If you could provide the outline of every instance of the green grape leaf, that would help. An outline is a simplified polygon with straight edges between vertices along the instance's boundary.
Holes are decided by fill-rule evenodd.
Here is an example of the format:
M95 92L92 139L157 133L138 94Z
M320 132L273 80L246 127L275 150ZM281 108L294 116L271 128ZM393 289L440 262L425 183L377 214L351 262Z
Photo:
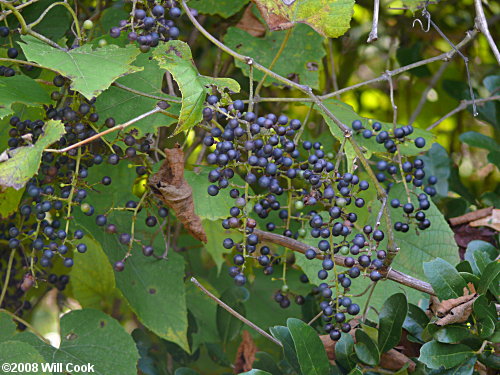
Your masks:
M72 281L70 285L73 291L74 296L85 309L86 307L99 309L109 305L109 301L115 293L115 279L112 267L102 248L101 244L88 234L78 242L83 243L87 245L88 251L84 254L75 251L73 256L74 260L74 265L70 271L70 276Z
M214 86L222 93L226 88L233 92L240 92L240 85L235 81L229 78L213 78L200 75L192 60L192 55L189 47L186 43L175 40L160 45L153 53L153 58L158 62L160 67L170 72L177 83L182 94L182 105L177 127L174 132L174 135L191 129L203 120L202 110L206 95L211 92L211 87Z
M451 264L440 258L424 263L424 271L427 277L438 297L442 300L457 298L463 295L463 291L466 286L466 282L455 268Z
M42 104L46 104L51 102L48 92L34 80L24 75L18 75L11 77L0 77L0 119L12 114L16 111L11 106L16 103L21 103L30 106L38 106Z
M223 18L227 18L235 14L241 10L245 4L249 3L249 0L191 0L189 4L190 7L196 9L200 14L219 15L223 17Z
M8 159L0 163L0 186L7 187L11 187L18 190L22 188L28 181L32 177L37 173L40 164L43 151L54 142L58 141L65 131L63 124L59 121L49 120L43 128L43 133L34 145L22 146L10 151L6 151L1 155L10 157Z
M113 81L122 76L141 70L131 65L140 52L135 46L131 45L121 48L114 45L108 45L100 48L94 49L89 44L67 51L60 50L50 46L43 42L31 36L22 36L23 43L19 43L27 59L54 70L58 72L72 81L71 85L72 89L79 92L88 99L98 96L101 92L109 87Z
M136 346L132 338L117 321L105 313L92 309L85 309L81 310L74 310L62 316L60 323L61 343L58 349L53 347L40 340L32 334L27 332L14 336L15 340L29 344L35 348L48 363L63 363L63 369L67 364L80 365L93 365L93 371L86 371L90 374L105 375L115 374L132 375L137 375L136 365L139 358Z
M273 71L285 77L292 77L301 84L318 89L320 84L320 72L323 58L326 54L323 44L323 39L307 26L299 25L294 28L284 49L273 67ZM275 32L270 32L263 38L254 37L245 31L235 27L229 27L223 41L230 47L243 55L250 56L256 61L265 66L269 67L279 50L285 37L285 33ZM246 76L250 76L250 69L248 64L237 60L234 64L241 69ZM276 80L267 77L263 85L267 86L282 84ZM264 73L254 69L253 74L254 80L259 81L264 77Z
M357 329L355 333L356 341L354 347L356 355L360 361L368 365L373 366L377 365L380 360L380 353L376 343L372 340L368 334L361 329Z
M382 131L388 131L390 134L393 128L393 124L376 120L372 120L358 115L351 106L337 100L329 99L323 102L328 110L332 113L345 125L350 128L353 121L358 119L362 122L364 129L372 130L371 124L378 121L382 126ZM423 137L426 142L424 148L417 148L412 141L407 141L399 145L400 150L402 155L410 156L417 155L422 152L430 149L434 140L434 135L431 133L422 129L414 128L414 131L407 139L413 140L418 137ZM386 153L387 151L383 145L376 142L375 137L376 131L371 138L367 139L362 136L361 131L353 133L354 138L361 147L365 149L365 157L370 158L373 153ZM340 141L344 140L344 134L328 115L324 111L320 110L320 112L327 124L332 135ZM348 160L352 160L355 154L349 142L346 142L345 149L348 156Z
M300 367L303 374L317 375L328 374L330 369L330 365L324 347L315 330L310 326L298 319L294 318L289 318L287 321L287 325L293 340Z
M11 316L3 312L0 312L0 341L5 341L11 339L16 333L16 326Z
M200 218L214 221L215 220L226 218L229 210L234 204L233 200L226 191L222 190L217 196L213 197L209 195L207 189L209 185L213 185L208 181L208 175L213 168L202 167L199 173L186 170L184 173L184 177L193 190L193 196L195 208L195 212ZM232 180L236 185L244 185L244 181L236 174Z
M221 247L222 241L226 238L232 238L236 242L241 240L242 235L234 231L226 230L222 228L220 221L203 220L202 222L203 228L207 236L207 242L205 246L206 249L216 264L219 273L224 262L224 254L228 254L231 253L231 249L225 249L222 245Z
M6 218L18 210L18 206L24 193L24 189L17 190L11 187L4 189L0 188L0 217Z
M127 259L125 269L121 272L115 272L116 287L120 290L141 323L161 338L174 342L186 351L190 351L187 339L187 328L188 328L184 281L184 259L171 249L166 260L142 256L142 247L135 242L132 251L133 256ZM130 191L136 176L134 168L128 168L126 161L112 167L104 164L94 166L87 180L89 184L96 184L105 175L111 177L113 183L109 186L96 185L96 189L85 200L94 207L97 213L106 213L110 207L122 207L130 200L138 200ZM95 225L95 217L88 217L75 209L75 224L86 228L85 232L90 233L101 245L111 265L123 258L129 247L120 244L118 237L107 234L102 228ZM134 229L134 237L142 243L153 245L157 255L161 256L165 250L165 241L161 235L153 236L157 229L146 227L145 220L148 214L146 209L138 213ZM108 221L114 223L121 232L130 233L132 216L130 212L114 210L107 214ZM189 238L181 240L187 246L193 245Z
M399 343L401 336L402 328L408 309L408 305L406 297L403 293L398 293L392 295L387 299L382 308L379 315L379 323L378 346L381 353L386 352Z
M292 27L297 23L304 23L310 26L324 37L335 38L344 34L350 27L351 18L354 12L354 0L254 0L271 30L284 30Z
M19 367L15 373L26 375L35 373L41 375L50 375L52 372L42 369L42 364L47 365L45 360L41 354L31 345L25 342L13 341L4 341L0 343L0 363L2 363L2 373L9 373L14 370L14 367L10 367L10 371L9 370L9 364L17 364Z
M96 109L102 119L113 117L118 125L137 117L150 109L153 109L159 100L134 93L115 86L111 86L98 97L96 103ZM116 82L132 89L157 97L162 98L167 101L170 99L177 99L163 93L161 89L164 72L158 65L150 61L151 53L141 53L132 64L142 68L142 70L119 78ZM155 133L156 129L161 126L169 126L177 121L173 118L161 113L157 113L139 121L128 127L129 130L137 129L139 138L146 133ZM175 116L179 116L180 104L172 103L170 108L166 111ZM116 134L111 134L109 139L116 137Z
M422 346L418 360L432 369L437 369L443 367L447 369L454 367L466 361L474 355L474 351L468 346L461 344L450 344L440 343L436 341L430 341Z

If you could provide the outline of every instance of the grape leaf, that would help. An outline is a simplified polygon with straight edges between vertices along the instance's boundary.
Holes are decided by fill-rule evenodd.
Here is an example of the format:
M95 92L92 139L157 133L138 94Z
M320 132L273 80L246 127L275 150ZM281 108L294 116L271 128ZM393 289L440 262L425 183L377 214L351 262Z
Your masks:
M113 45L108 45L94 50L91 45L87 44L77 48L67 51L60 50L50 46L43 42L31 36L22 36L23 43L19 43L27 59L36 62L41 65L52 69L58 72L62 75L72 80L71 86L74 90L79 92L88 99L98 96L101 92L109 87L113 81L120 77L140 70L140 68L130 65L141 51L132 45L127 45L124 49Z
M250 1L248 0L191 0L189 4L190 7L195 9L202 14L219 15L225 18L227 18L233 15L242 9L244 5Z
M353 14L354 0L254 0L271 30L282 30L291 28L296 23L303 23L307 24L316 30L320 34L325 37L335 38L344 34L350 28L350 21Z
M123 123L140 115L146 111L155 107L158 100L133 93L117 87L111 86L98 97L96 103L96 109L102 118L113 117L117 124ZM142 53L136 59L133 64L136 66L143 68L143 70L127 75L118 79L117 82L132 89L151 95L163 98L168 101L172 97L163 93L161 89L164 72L160 69L158 65L150 61L151 53ZM158 113L139 121L127 128L131 130L137 128L139 137L149 132L154 133L157 127L164 126L168 126L176 122L176 120L163 114ZM167 111L175 115L179 114L180 104L172 104ZM117 137L113 133L110 138Z
M34 145L23 146L7 152L9 159L0 163L0 186L8 187L12 187L19 190L27 183L29 179L37 173L41 160L43 150L53 143L59 140L64 133L64 127L60 121L49 120L45 125L43 129L44 133Z
M109 307L109 302L115 291L115 280L113 270L99 242L98 242L88 234L78 242L86 244L88 251L84 254L74 251L74 265L70 271L70 276L72 281L70 284L75 297L83 307L101 308L107 304Z
M140 321L150 330L160 337L178 344L183 349L189 352L189 346L187 340L187 312L183 279L184 275L184 263L183 258L172 250L168 255L168 260L164 259L160 260L150 257L143 256L141 246L135 243L132 252L133 256L127 259L125 269L121 272L115 272L116 287L120 290L132 309L137 315ZM103 175L110 176L114 182L108 187L97 185L95 191L90 194L86 201L95 207L96 213L105 213L111 207L124 206L127 201L137 199L131 192L131 187L136 176L135 170L128 167L126 162L122 162L112 168L104 164L93 167L88 179L89 185L100 181ZM111 264L122 259L128 249L118 241L118 236L108 235L102 228L95 225L95 217L89 217L82 214L79 210L75 210L75 223L86 228L85 232L92 233L93 237L100 243ZM165 243L161 235L154 237L155 229L145 226L146 209L138 213L135 225L135 238L146 244L152 243L159 256L165 251ZM113 210L107 215L108 221L114 223L120 232L130 233L131 225L131 212ZM117 185L112 193L107 189L113 189L113 184ZM189 246L189 242L184 241L183 245Z
M211 92L211 86L215 86L222 94L225 88L238 93L240 89L239 83L229 78L213 78L200 75L193 62L190 48L185 42L174 40L162 44L156 48L153 54L154 59L158 62L160 67L169 71L177 83L182 93L182 105L177 127L174 132L174 135L191 129L203 120L202 111L206 95Z
M273 67L273 71L285 77L292 77L300 83L318 89L320 84L319 78L323 58L326 54L323 44L323 39L306 25L297 25L292 32L287 44L278 60ZM258 38L251 35L245 31L235 27L230 27L224 37L224 42L233 49L244 55L250 56L261 64L265 66L269 67L280 48L285 37L285 33L275 32L269 32L264 38ZM247 76L249 76L249 65L240 61L234 62L243 72ZM264 75L263 73L254 69L253 76L256 81L260 80ZM279 82L268 77L263 85L270 86Z
M16 343L20 341L32 346L50 363L64 363L64 369L66 364L81 365L94 364L94 371L86 372L101 375L117 374L126 375L137 375L136 365L139 356L133 339L116 320L104 313L93 309L86 309L82 310L73 310L62 317L60 323L61 343L59 348L52 347L39 339L31 333L25 332L14 336Z
M11 187L4 189L0 189L0 217L6 218L13 213L17 211L19 203L21 199L24 192L24 189L17 190Z
M23 366L24 371L19 368L16 372L23 374L35 373L41 375L51 374L50 372L42 370L42 364L46 362L40 353L31 345L27 343L16 341L5 341L0 343L0 363L2 363L2 373L8 373L11 371L6 371L6 365L14 363L20 365L19 367Z
M36 106L43 104L50 103L51 101L49 94L34 80L24 75L18 75L11 77L0 77L0 119L12 114L16 111L11 107L14 103L21 103L30 106Z

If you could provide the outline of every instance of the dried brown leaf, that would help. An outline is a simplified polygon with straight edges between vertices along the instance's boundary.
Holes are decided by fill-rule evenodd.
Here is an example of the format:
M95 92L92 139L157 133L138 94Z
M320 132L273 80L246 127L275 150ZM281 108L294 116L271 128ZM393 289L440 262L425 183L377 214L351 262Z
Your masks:
M500 209L493 209L490 215L487 216L477 220L470 222L470 226L472 227L476 227L485 226L493 229L498 232L500 232Z
M174 211L178 220L182 223L189 233L199 240L207 243L207 237L202 225L201 219L195 213L191 187L184 178L184 154L182 149L178 145L174 148L165 150L166 157L158 172L150 177L148 184L156 195L170 208Z
M455 323L462 323L466 322L472 312L473 303L479 296L474 294L472 299L453 308L445 315L434 323L439 326L449 325Z
M253 6L251 3L246 9L242 17L236 26L237 27L247 32L251 35L255 37L261 37L265 35L266 31L266 26L262 24L258 18L254 14L252 10Z
M234 374L238 374L244 372L251 371L252 367L255 360L255 355L257 351L257 348L251 336L248 331L242 331L242 340L238 348L234 365Z
M434 296L431 296L429 307L431 314L427 313L429 317L435 316L440 318L434 322L437 326L442 326L454 323L463 323L468 319L472 311L473 302L478 298L474 285L472 283L468 283L467 287L463 289L463 296L457 298L445 300L440 302L438 298Z

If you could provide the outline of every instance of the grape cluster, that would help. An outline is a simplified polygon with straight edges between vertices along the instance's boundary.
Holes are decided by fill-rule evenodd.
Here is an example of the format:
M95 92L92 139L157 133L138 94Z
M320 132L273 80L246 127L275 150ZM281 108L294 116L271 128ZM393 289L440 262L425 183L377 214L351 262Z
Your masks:
M229 212L229 217L222 221L223 228L239 230L243 238L239 241L229 238L224 239L222 247L235 252L229 274L239 286L247 282L245 267L249 264L261 266L265 275L272 275L274 266L284 261L291 265L286 256L272 253L269 246L260 245L261 240L255 230L258 225L265 225L266 230L272 232L282 229L282 235L295 239L307 237L308 243L316 243L303 253L308 260L321 259L321 266L316 277L324 281L314 292L320 297L325 329L333 340L338 340L342 332L350 332L347 315L356 316L360 310L359 305L352 302L349 290L354 279L365 275L375 282L382 278L387 251L381 247L386 234L378 225L366 225L358 232L353 229L358 219L356 211L365 206L364 192L370 189L370 183L355 173L340 171L341 153L326 152L321 142L298 142L302 128L301 121L281 115L268 114L260 117L252 111L245 112L245 105L239 99L225 106L217 96L211 95L207 99L203 114L207 134L202 142L212 150L207 156L207 163L216 167L209 172L208 195L215 196L227 188L234 203ZM377 179L388 192L393 184L404 180L417 188L424 184L425 171L422 159L409 160L405 159L400 171L398 160L379 160L376 165ZM431 226L423 211L430 207L429 197L437 193L433 186L438 180L431 175L423 192L418 196L419 206L414 208L412 203L400 203L397 198L390 201L392 207L402 209L408 222L395 222L395 229L406 233L414 220L419 231ZM410 127L396 128L395 135L382 131L379 123L372 124L378 142L383 141L388 151L393 152L397 142L410 141L408 137L414 130ZM283 287L274 294L274 300L284 308L289 306L292 295L285 281ZM356 120L352 128L362 132L362 124ZM363 137L373 137L373 131L364 129ZM425 141L415 138L416 147L423 147ZM303 303L305 297L295 296L297 304ZM240 183L236 176L243 176L245 187ZM333 293L332 286L340 291ZM344 268L336 268L336 262ZM334 258L340 254L344 258Z
M383 144L386 150L390 153L395 153L397 150L397 145L413 141L417 148L424 148L426 143L424 137L418 137L413 140L407 137L414 133L414 128L410 125L394 128L389 131L383 130L381 122L373 122L370 129L364 126L361 120L354 120L351 126L355 133L355 135L360 135L364 138L369 139L375 136L375 141L380 144Z
M146 158L151 147L149 138L137 139L133 132L119 134L113 143L99 139L78 148L73 148L64 154L47 152L43 154L38 174L27 183L21 201L19 211L2 221L0 225L0 238L10 250L2 253L0 268L2 280L6 281L7 269L11 270L8 290L2 307L8 307L21 315L24 307L18 306L24 294L36 283L43 282L63 292L70 278L65 272L58 274L49 270L60 264L59 270L69 269L74 265L73 252L84 253L88 251L83 230L69 226L75 210L79 209L84 215L95 216L96 226L103 227L106 233L118 236L119 242L127 246L140 241L133 238L133 233L119 233L117 226L108 221L108 214L116 209L131 212L139 211L144 207L157 210L157 214L148 214L144 224L152 228L169 215L169 211L153 198L146 188L147 179L151 170ZM43 134L48 120L61 120L66 132L52 147L61 148L69 146L93 136L98 132L116 125L114 118L101 119L95 108L94 100L87 100L69 88L69 81L61 76L55 76L53 82L55 89L50 95L54 103L45 107L45 117L41 119L24 119L17 116L11 116L8 143L10 154L17 148L36 143ZM99 191L112 183L112 178L104 174L98 183L89 183L88 178L92 167L106 163L113 166L126 158L135 167L139 189L138 196L148 195L139 209L136 201L127 201L123 207L112 207L109 211L97 215L95 208L87 202L89 194ZM151 243L141 243L144 256L152 256L154 252ZM115 271L123 271L125 260L130 254L130 250L114 265ZM12 266L7 266L8 258L12 251L14 255Z
M0 65L0 76L9 77L13 77L16 73L14 69L8 66ZM7 49L7 57L13 59L17 57L19 53L17 49L12 47ZM5 38L9 36L10 32L9 28L5 26L1 26L0 29L0 38Z
M167 41L177 39L180 34L180 29L176 27L175 20L179 18L182 13L180 8L176 2L172 0L164 1L150 1L144 2L144 8L135 8L129 20L121 20L118 26L111 28L110 32L110 36L114 38L120 37L122 31L126 31L128 40L137 42L141 51L145 52L149 51L151 47L156 47L160 41Z

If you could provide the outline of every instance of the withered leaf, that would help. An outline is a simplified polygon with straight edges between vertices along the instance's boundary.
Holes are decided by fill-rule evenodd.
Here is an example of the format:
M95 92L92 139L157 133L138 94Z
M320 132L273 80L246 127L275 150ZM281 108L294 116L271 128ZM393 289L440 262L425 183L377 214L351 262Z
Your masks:
M442 326L454 323L463 323L468 319L472 311L473 302L478 298L474 285L472 283L468 283L467 288L464 288L464 292L463 296L457 298L445 300L440 302L437 297L431 296L429 308L433 315L438 317L439 319L435 321L435 325Z
M254 14L252 10L253 6L251 3L246 9L242 17L238 23L237 23L236 27L241 29L245 31L251 35L255 37L260 37L264 36L266 32L266 28Z
M252 369L255 359L255 355L257 351L257 348L253 340L248 331L242 331L242 340L238 348L235 360L234 367L234 373L237 374L244 372L250 371Z
M207 242L207 237L202 225L200 217L195 214L194 208L194 204L191 187L184 178L184 152L178 145L172 149L165 149L166 157L158 172L150 177L148 184L154 193L170 208L174 211L177 218L184 226L190 234L200 241Z

